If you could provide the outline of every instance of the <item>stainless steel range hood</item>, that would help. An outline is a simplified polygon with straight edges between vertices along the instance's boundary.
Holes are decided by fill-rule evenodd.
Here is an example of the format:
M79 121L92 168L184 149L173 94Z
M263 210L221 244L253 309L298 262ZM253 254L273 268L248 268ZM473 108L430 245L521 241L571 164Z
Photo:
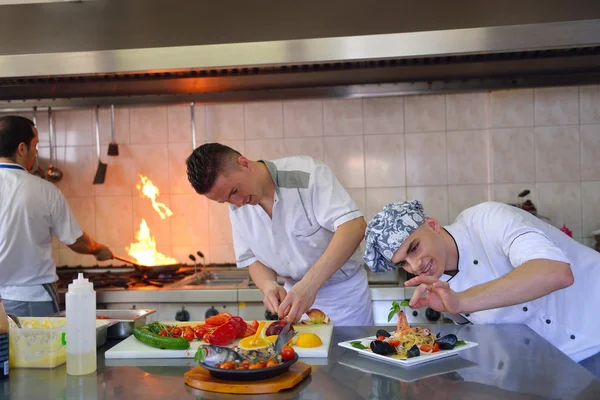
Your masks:
M600 81L600 2L585 0L496 1L477 0L393 1L340 0L289 2L269 0L258 1L130 0L95 0L91 1L0 6L0 102L26 106L45 101L70 103L147 102L165 96L183 100L210 101L288 97L339 96L389 94L437 90L449 91L488 88L592 83Z

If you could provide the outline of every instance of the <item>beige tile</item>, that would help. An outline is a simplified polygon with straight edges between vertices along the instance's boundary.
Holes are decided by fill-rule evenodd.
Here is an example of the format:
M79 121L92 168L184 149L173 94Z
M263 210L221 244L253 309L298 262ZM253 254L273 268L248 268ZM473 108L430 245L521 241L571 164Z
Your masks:
M588 86L584 86L580 87L580 123L584 124L591 123L600 123L600 85L592 85Z
M363 120L362 116L363 112L361 99L332 99L332 100L323 100L324 132L325 135L361 135L363 131Z
M59 146L87 146L95 144L95 139L92 121L93 114L92 109L76 109L78 110L59 111L54 113L55 143ZM47 114L45 119L47 120Z
M95 208L95 201L94 197L73 197L71 198L67 198L68 204L73 214L81 229L93 238L96 233Z
M134 187L134 197L136 197L138 192L135 188L141 181L140 175L146 176L159 189L160 193L168 194L170 189L168 161L168 150L167 146L144 145L139 144L135 145L131 145L132 163L132 180Z
M38 149L42 147L48 147L49 145L48 115L45 110L41 111L39 110L36 112L35 125L38 131L38 138L39 142L38 145ZM14 113L16 115L20 115L30 119L33 121L33 111L30 112ZM56 125L55 130L56 132Z
M256 160L260 159L265 160L271 160L281 158L285 156L285 147L283 139L257 139L253 140L246 140L245 146L246 148L246 156L250 159Z
M490 200L490 197L488 193L488 185L450 185L448 188L448 203L449 221L452 223L461 212L470 207L481 203Z
M246 150L245 141L243 140L226 140L218 142L229 147L237 151L243 155L245 155Z
M595 231L600 229L600 181L595 181L591 182L582 182L582 193L583 215L583 236L591 236L591 232Z
M320 100L301 100L299 101L287 101L283 103L284 117L284 137L300 137L323 136L323 102Z
M130 125L129 108L123 107L115 107L115 141L119 146L120 151L120 144L130 144ZM100 142L102 146L101 155L107 155L108 145L111 141L111 112L110 107L101 107L99 111ZM95 116L92 114L92 126L94 138L95 141Z
M199 271L203 266L203 259L199 257L196 253L199 250L204 254L206 259L207 250L209 247L208 242L204 244L197 244L190 246L171 246L171 257L177 259L180 263L185 264L192 267L194 266L194 261L188 257L191 253L196 259L197 267ZM205 261L208 263L208 260Z
M438 133L416 134L406 134L405 137L407 184L409 186L442 185L447 184L447 165L446 142L446 135L443 131Z
M492 127L500 128L507 127L525 127L534 125L534 100L533 89L519 89L515 90L492 91L491 95L491 117Z
M260 102L246 103L244 106L244 115L246 139L256 139L279 138L283 137L283 105L281 101L273 101L271 102Z
M579 87L550 87L548 88L539 88L534 90L535 112L535 117L534 121L536 126L545 125L570 125L579 123Z
M404 138L404 134L394 134L390 135L373 135L365 136L365 151L366 187L378 187L405 186L406 182L405 159Z
M167 106L152 106L150 107L134 107L130 108L130 140L131 144L163 144L168 142L167 111Z
M88 267L91 266L95 266L99 263L93 255L89 255L81 254L75 252L67 248L58 250L59 257L60 263L59 261L58 265L65 266L84 266Z
M366 212L365 216L368 223L375 215L382 210L385 205L397 202L402 202L407 200L406 192L406 188L402 187L391 187L387 188L370 188L366 189Z
M573 181L579 181L581 178L579 131L579 126L554 126L550 127L536 127L535 132L536 182L542 182Z
M192 133L191 108L190 104L167 105L167 137L169 143L175 143L179 142L188 144L190 151L192 148ZM200 105L196 105L194 108L194 117L197 145L198 147L203 141L204 137L205 119L204 106ZM201 137L201 141L197 139Z
M172 239L171 241L174 246L198 246L203 245L204 249L209 243L208 214L208 208L207 199L203 196L195 194L183 194L179 195L171 195L172 210L174 214L170 220L172 231Z
M491 154L492 178L494 183L523 182L531 182L535 180L534 134L533 128L530 127L526 128L515 128L495 129L491 130Z
M364 115L364 134L370 134L400 133L404 132L404 98L399 96L396 97L367 98L363 99Z
M585 237L582 239L584 245L591 248L595 248L596 239L589 237Z
M407 195L406 197L407 201L418 200L422 203L425 215L428 217L436 219L443 225L449 225L448 212L448 186L425 186L423 187L406 187Z
M477 129L487 128L489 125L489 118L488 114L489 108L489 94L487 93L475 93L453 94L446 95L446 115L447 121L446 129L450 131L458 130Z
M536 194L537 192L535 183L531 182L519 183L497 184L492 184L492 200L498 202L516 205L518 201L518 195L525 190L530 190L530 194L524 197L522 201L531 200L537 208L537 198Z
M172 245L171 238L171 220L175 215L172 209L170 195L161 195L156 199L157 203L161 203L174 214L170 217L166 216L163 220L157 211L152 207L152 203L150 199L145 197L134 196L132 200L133 210L133 230L136 235L139 230L143 219L147 223L151 236L155 238L157 250L163 253L162 247ZM165 213L166 209L161 207L161 212Z
M487 183L489 167L488 158L488 151L489 131L485 130L471 130L467 131L459 131L447 132L448 184L460 184Z
M221 204L213 201L208 201L209 236L209 241L211 246L216 245L229 244L233 243L231 227L231 223L229 217L229 204L225 203Z
M96 197L95 201L96 213L96 234L97 240L103 243L127 243L134 240L134 234L132 222L133 220L133 204L131 196L109 196L105 197Z
M363 141L352 136L338 136L334 137L324 137L324 161L331 169L336 177L345 188L361 188L365 186L365 179L364 150Z
M94 186L96 196L131 195L135 189L132 176L133 164L131 148L129 144L119 144L119 155L112 157L101 155L102 162L107 164L105 180L104 184Z
M189 157L192 151L190 145L186 143L169 143L168 148L168 153L170 193L173 194L195 194L195 192L188 180L187 175L186 159Z
M308 138L284 138L284 152L285 156L307 155L319 160L323 160L323 137L312 137Z
M537 183L538 214L550 218L550 223L558 228L565 224L573 233L573 237L582 237L582 194L580 182L553 182L549 183Z
M207 131L206 132L207 142L221 142L224 140L242 140L245 138L244 131L244 117L243 104L216 104L206 106Z
M93 182L98 164L96 157L94 148L89 146L87 147L79 146L81 147L61 147L56 149L58 160L55 165L63 172L63 178L56 185L66 197L76 197L89 196L94 193L94 187Z
M592 125L581 125L580 128L581 152L581 165L582 169L581 174L581 179L584 181L596 181L600 180L600 124L596 124Z
M215 264L235 264L235 254L232 243L228 244L221 245L215 244L210 244L210 263Z
M441 131L446 129L446 118L445 95L420 95L418 96L409 96L405 98L405 132L422 132Z
M363 188L350 188L352 189L347 189L348 194L349 194L365 217L365 219L367 214L366 197L366 190Z

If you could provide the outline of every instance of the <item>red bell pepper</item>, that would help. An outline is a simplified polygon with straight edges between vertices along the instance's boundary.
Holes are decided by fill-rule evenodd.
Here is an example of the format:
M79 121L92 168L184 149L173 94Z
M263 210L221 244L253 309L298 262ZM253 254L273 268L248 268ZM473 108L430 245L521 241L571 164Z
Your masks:
M230 319L222 325L218 327L209 335L208 339L208 343L220 346L231 344L238 334L239 330L239 321L234 320Z

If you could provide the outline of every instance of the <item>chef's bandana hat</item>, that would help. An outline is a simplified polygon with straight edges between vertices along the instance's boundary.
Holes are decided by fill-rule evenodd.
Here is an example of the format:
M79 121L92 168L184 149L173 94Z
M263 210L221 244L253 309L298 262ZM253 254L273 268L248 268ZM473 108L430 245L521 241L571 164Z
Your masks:
M363 257L370 269L375 272L382 272L389 271L399 268L391 262L392 258L395 253L410 234L414 232L426 219L421 202L414 200L409 202L402 202L387 204L368 224L365 235L366 247L365 253Z

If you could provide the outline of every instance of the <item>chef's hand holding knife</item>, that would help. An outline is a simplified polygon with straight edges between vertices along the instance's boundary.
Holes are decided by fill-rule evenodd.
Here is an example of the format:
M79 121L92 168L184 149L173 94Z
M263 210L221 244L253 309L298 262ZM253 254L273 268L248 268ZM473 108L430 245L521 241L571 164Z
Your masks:
M291 288L277 309L277 313L280 318L285 318L288 322L297 323L301 318L303 314L311 308L315 301L319 287L316 285L311 285L305 277Z
M278 309L280 304L285 298L287 293L284 288L275 281L272 280L264 282L263 286L264 294L264 298L263 302L266 308L272 313L277 314Z

